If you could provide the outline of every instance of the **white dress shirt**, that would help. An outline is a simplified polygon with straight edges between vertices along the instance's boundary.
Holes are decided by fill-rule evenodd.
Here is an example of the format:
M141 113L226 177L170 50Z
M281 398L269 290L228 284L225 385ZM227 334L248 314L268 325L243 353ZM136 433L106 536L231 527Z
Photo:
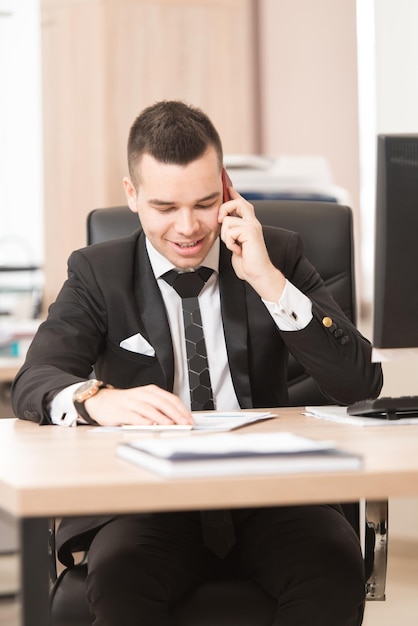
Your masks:
M228 363L227 353L222 321L218 280L220 242L218 238L201 265L215 270L198 296L204 331L215 410L237 410L239 406L233 385ZM174 383L173 392L180 397L185 405L190 407L188 372L181 299L175 290L162 278L163 274L172 269L177 269L146 240L147 250L152 268L162 295L167 312L174 353ZM283 331L296 331L304 328L312 320L312 305L310 299L287 280L285 288L278 303L263 301L278 328ZM77 414L71 399L75 390L81 383L76 383L59 392L51 403L50 414L52 422L60 425L73 426L77 424Z

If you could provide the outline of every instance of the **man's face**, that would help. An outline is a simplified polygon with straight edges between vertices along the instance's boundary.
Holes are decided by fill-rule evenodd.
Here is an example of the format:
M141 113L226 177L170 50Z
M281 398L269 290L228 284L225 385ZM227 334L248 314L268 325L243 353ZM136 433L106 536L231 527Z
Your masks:
M202 157L185 166L161 163L148 154L144 154L137 166L136 177L138 182L136 191L128 177L123 180L130 209L138 213L144 232L154 248L179 268L197 267L201 264L219 234L218 212L222 201L222 191L221 168L215 149L210 146Z

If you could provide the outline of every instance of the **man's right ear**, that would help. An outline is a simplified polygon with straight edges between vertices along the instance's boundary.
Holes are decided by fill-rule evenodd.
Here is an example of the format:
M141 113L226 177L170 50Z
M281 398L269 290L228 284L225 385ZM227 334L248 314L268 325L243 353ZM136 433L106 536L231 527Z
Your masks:
M137 205L137 195L136 190L130 178L128 177L124 177L123 180L124 189L127 201L129 207L132 212L136 213L138 212Z

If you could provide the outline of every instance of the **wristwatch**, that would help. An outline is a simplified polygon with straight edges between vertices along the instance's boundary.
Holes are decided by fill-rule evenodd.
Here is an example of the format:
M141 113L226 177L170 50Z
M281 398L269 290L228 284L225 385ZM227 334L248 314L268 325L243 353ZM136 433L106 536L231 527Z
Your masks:
M95 425L99 424L88 414L84 403L90 398L97 394L100 389L105 388L111 388L112 386L96 379L90 379L78 387L74 393L72 400L79 416L83 418L88 424Z

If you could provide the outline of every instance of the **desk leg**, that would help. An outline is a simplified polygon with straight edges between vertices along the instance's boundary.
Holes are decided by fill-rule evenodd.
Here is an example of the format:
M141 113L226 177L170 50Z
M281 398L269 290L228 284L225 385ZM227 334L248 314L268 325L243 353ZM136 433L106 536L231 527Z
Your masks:
M40 518L22 518L20 522L21 558L21 626L50 626L51 622L50 614L49 589L48 531L48 519Z

